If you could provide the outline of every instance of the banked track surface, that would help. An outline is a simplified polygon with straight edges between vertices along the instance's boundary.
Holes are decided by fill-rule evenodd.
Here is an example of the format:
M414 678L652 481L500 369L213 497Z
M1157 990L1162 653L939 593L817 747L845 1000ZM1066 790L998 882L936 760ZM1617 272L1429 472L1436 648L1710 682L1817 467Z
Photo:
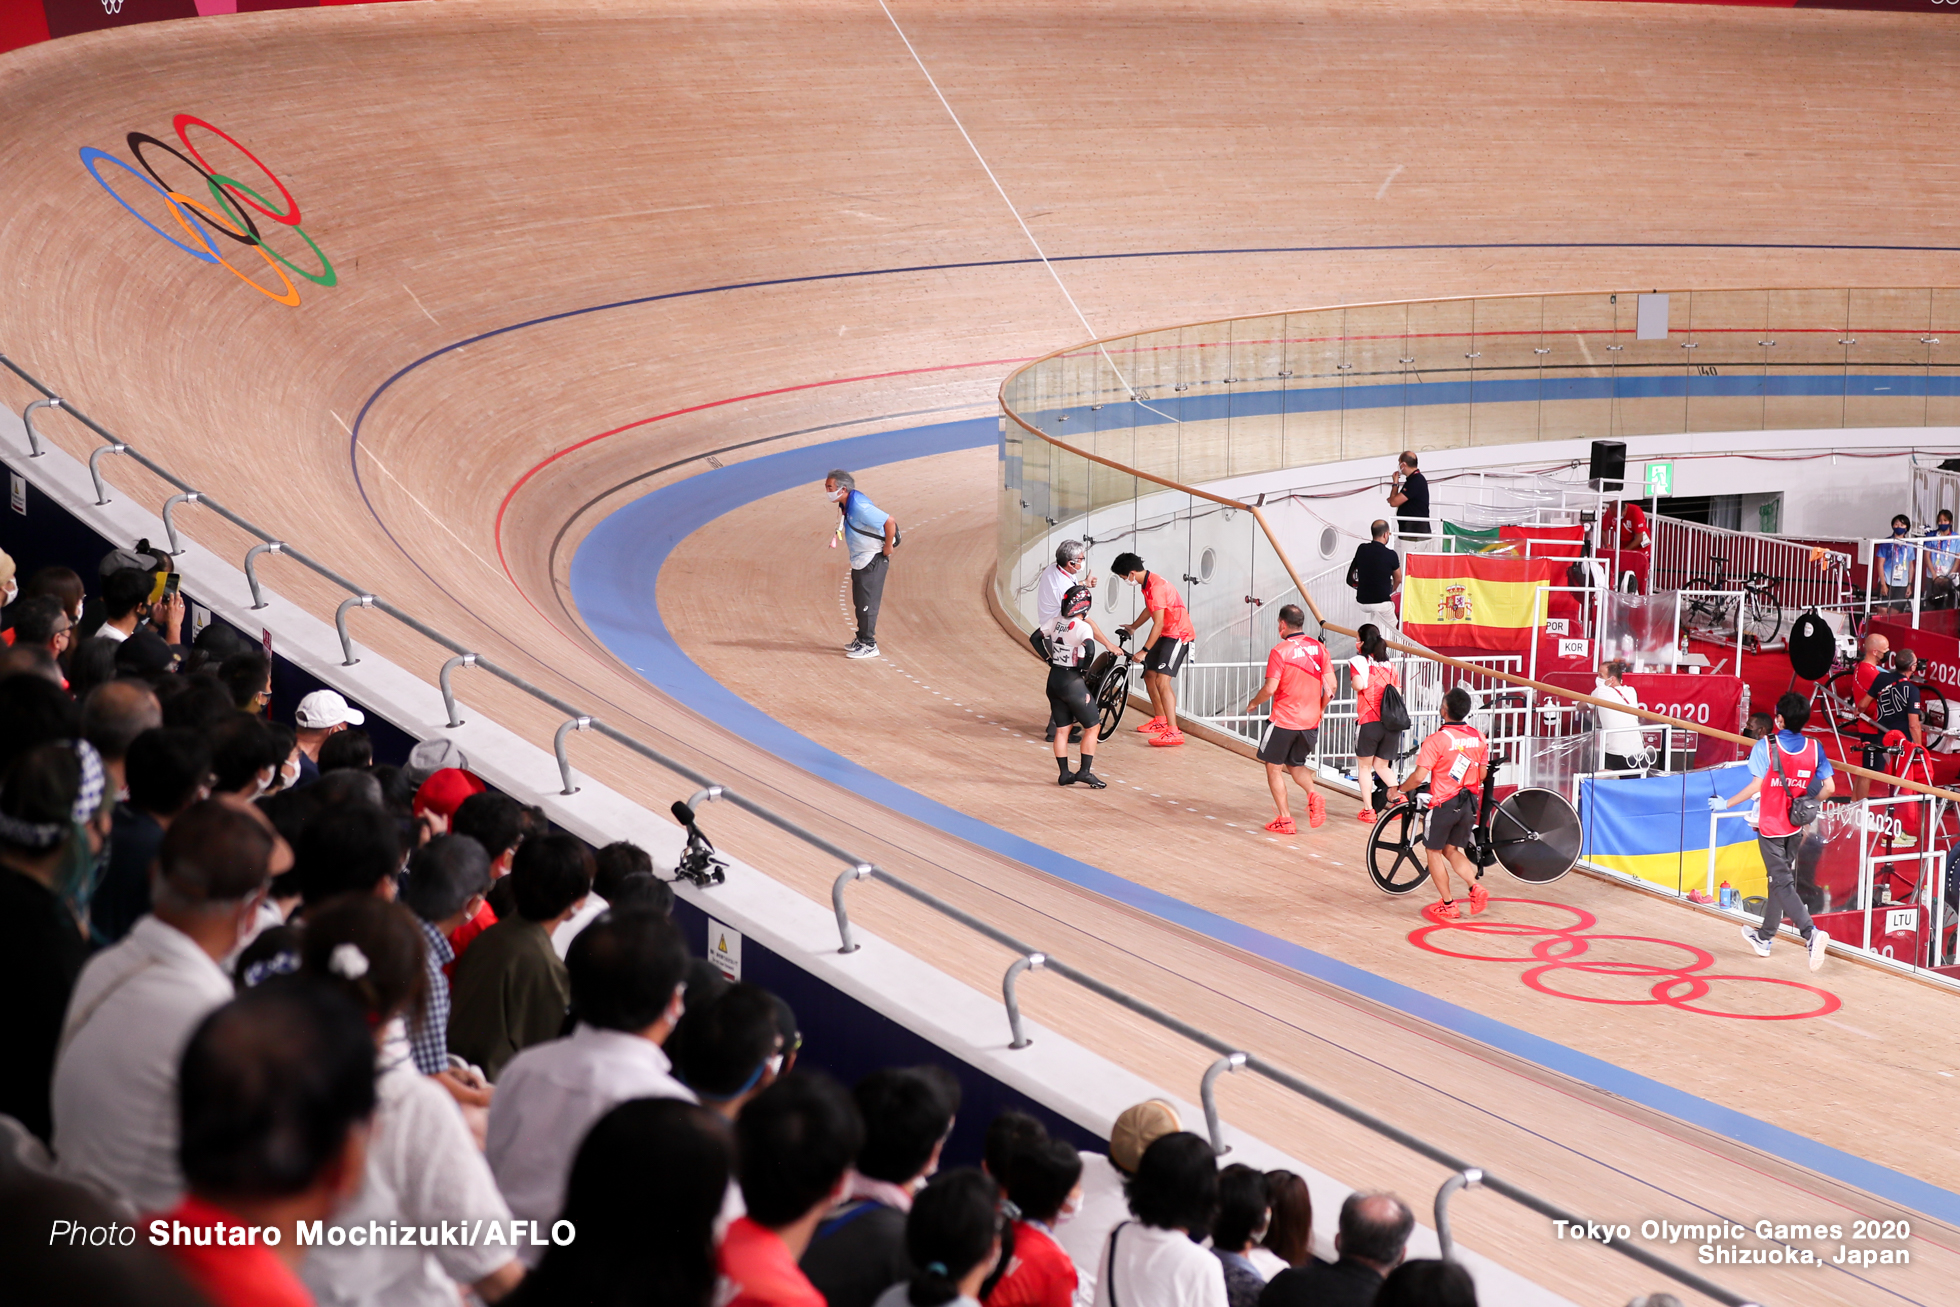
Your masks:
M557 609L554 576L616 483L665 467L621 496L754 452L987 411L1004 364L1082 335L879 12L860 5L454 5L242 15L226 25L168 24L51 43L0 60L1 152L15 200L0 220L0 344L168 465L460 639L891 867L1228 1036L1318 1069L1294 1019L1352 1007L1413 1043L1336 1087L1382 1105L1408 1092L1393 1064L1453 1057L1460 1099L1480 1099L1492 1055L1047 879L808 777L651 690ZM1942 120L1956 68L1947 27L1910 16L1420 4L1373 15L1298 4L1173 7L1003 4L983 14L894 9L1100 332L1324 302L1608 285L1937 284L1956 280ZM285 180L343 281L288 310L170 248L113 205L79 166L82 145L118 153L131 130L166 138L178 112L230 130ZM1543 1151L1506 1137L1506 1172L1557 1197L1673 1216L1648 1187L1609 1194L1561 1150L1641 1121L1659 1138L1679 1130L1555 1080L1544 1092L1610 1115L1565 1122L1539 1103ZM1436 1177L1256 1086L1231 1086L1233 1120L1356 1181L1425 1191ZM1464 1204L1459 1237L1583 1302L1625 1297L1618 1259L1556 1248L1506 1210ZM1707 1175L1669 1154L1671 1173L1722 1210L1802 1206L1828 1183L1710 1137L1677 1146L1715 1161ZM1030 1015L1154 1076L1190 1085L1204 1059L1133 1022L1028 985ZM1007 959L885 895L861 894L859 920L986 989ZM724 843L820 899L829 873L761 824L716 814ZM675 784L606 745L579 741L578 765L659 809ZM556 722L500 686L466 683L465 698L542 743ZM358 639L432 678L437 652L395 628L356 621ZM1885 1290L1833 1279L1777 1297L1774 1273L1758 1290L1773 1301L1896 1301ZM339 597L272 560L267 582L324 616ZM777 560L742 549L722 559L724 596L760 583ZM249 541L188 511L187 529L238 556ZM573 309L723 286L745 287L566 318ZM972 510L971 485L949 474L939 511ZM1010 656L997 630L962 627L988 659ZM163 490L110 468L125 492L156 506ZM671 412L546 464L566 446ZM51 434L76 452L90 443L57 419ZM1227 248L1302 252L1121 257ZM446 349L514 323L550 323Z

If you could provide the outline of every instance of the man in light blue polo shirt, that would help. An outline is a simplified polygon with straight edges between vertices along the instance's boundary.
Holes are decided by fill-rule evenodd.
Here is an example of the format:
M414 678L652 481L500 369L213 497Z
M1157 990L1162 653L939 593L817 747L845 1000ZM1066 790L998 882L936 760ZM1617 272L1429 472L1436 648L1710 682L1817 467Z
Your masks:
M826 495L839 506L840 516L837 537L847 544L850 556L853 604L857 622L856 637L845 651L848 658L877 658L876 625L891 554L899 540L895 519L878 509L856 486L851 472L837 468L828 474L823 485Z

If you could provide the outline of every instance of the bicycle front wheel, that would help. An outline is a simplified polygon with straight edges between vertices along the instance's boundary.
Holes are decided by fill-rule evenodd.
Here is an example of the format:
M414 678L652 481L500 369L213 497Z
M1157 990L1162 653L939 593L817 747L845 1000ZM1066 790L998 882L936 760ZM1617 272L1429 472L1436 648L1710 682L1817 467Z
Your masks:
M1131 670L1128 662L1123 662L1110 670L1103 678L1097 696L1099 723L1099 740L1107 740L1116 732L1127 707Z
M1371 831L1365 853L1371 881L1385 894L1403 896L1418 888L1428 876L1426 855L1421 843L1423 824L1420 813L1412 804L1405 802L1382 812Z
M1746 596L1745 609L1745 634L1754 640L1759 649L1768 645L1781 631L1781 608L1773 596L1765 592L1752 591Z

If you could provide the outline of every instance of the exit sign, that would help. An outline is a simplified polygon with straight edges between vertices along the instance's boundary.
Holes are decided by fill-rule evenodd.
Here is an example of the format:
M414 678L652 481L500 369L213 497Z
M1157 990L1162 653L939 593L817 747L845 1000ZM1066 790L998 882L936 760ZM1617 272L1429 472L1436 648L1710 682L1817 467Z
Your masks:
M1668 497L1672 495L1673 477L1673 466L1671 462L1650 462L1645 465L1645 491L1647 497Z

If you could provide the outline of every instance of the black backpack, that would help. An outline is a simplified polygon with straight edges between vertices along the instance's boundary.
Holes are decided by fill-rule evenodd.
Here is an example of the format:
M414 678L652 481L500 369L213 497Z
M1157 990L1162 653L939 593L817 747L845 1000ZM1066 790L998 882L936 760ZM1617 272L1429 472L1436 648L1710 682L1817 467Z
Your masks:
M1397 686L1392 683L1384 688L1379 707L1379 720L1385 734L1399 734L1410 729L1412 722L1406 703Z

